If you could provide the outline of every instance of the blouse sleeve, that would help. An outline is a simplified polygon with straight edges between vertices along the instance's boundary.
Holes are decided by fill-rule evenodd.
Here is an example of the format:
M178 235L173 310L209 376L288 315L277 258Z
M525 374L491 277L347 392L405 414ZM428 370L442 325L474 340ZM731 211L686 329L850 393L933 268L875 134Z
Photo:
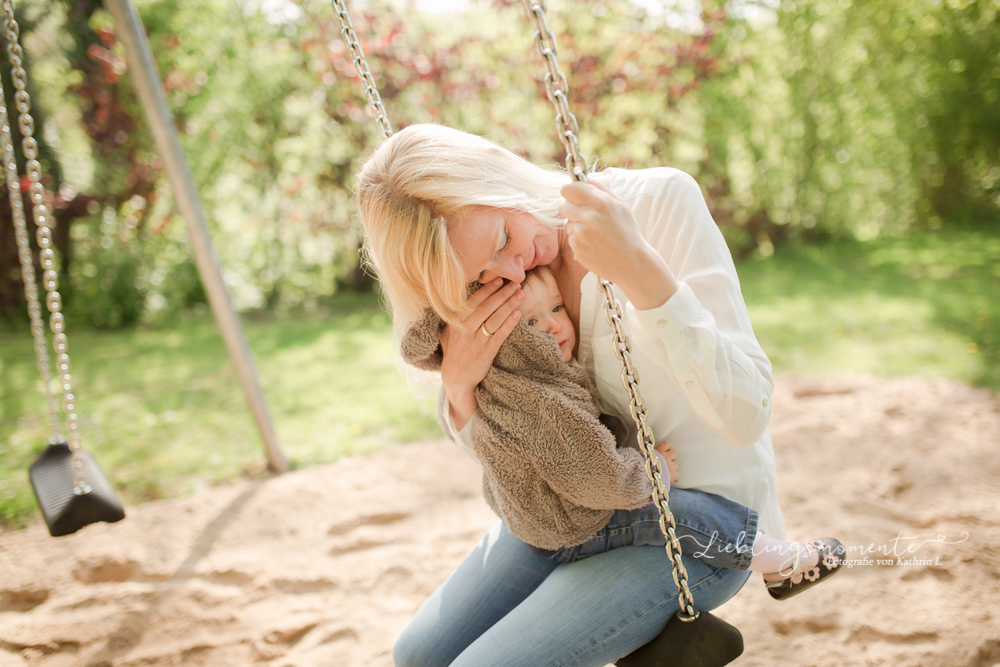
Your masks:
M438 412L439 424L446 435L459 446L461 450L475 462L480 463L475 451L474 443L475 415L467 422L464 428L458 429L454 423L448 406L447 395L442 386L438 398Z
M738 448L750 448L761 438L768 424L773 383L770 363L753 334L732 257L695 180L688 174L672 169L656 169L634 209L638 221L646 215L646 240L663 256L682 286L663 306L641 311L626 303L626 316L634 343L667 374L701 420L726 442Z

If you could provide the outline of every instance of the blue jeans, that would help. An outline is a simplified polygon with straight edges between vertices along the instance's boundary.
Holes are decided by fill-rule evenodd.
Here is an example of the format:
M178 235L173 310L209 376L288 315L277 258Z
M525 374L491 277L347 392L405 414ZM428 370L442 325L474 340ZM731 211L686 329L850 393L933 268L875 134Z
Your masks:
M674 516L676 527L675 531L683 551L709 566L744 570L749 567L757 532L758 512L717 495L694 489L672 488L669 492L669 505ZM585 543L556 551L549 557L557 563L569 563L624 546L664 546L666 541L659 524L659 513L656 505L651 503L638 509L616 511L605 527Z
M575 563L559 564L534 552L498 521L448 579L426 600L396 642L393 652L396 667L602 667L624 656L655 638L679 608L670 563L662 546L626 546ZM685 554L684 561L697 608L707 611L718 607L738 592L750 575L747 571L711 567Z

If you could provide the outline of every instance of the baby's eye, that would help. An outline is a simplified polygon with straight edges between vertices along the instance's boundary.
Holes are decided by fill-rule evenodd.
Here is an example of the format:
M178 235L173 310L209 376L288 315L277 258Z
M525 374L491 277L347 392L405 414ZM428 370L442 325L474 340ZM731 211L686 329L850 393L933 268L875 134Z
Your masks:
M526 322L529 327L533 327L537 321L536 319L528 319L527 322Z
M562 305L556 305L552 310L553 313L557 313L561 311Z

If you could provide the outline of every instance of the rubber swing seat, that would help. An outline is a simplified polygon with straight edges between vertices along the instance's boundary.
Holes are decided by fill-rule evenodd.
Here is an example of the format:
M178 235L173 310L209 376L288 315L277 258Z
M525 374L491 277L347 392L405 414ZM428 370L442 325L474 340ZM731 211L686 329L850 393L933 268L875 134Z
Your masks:
M695 620L688 622L680 620L679 613L672 617L662 632L650 642L615 663L617 667L720 667L733 661L743 653L744 647L743 637L737 628L705 611L701 611Z
M91 488L89 492L80 494L76 492L72 450L64 442L49 445L30 468L30 478L32 486L50 533L54 537L69 535L92 523L101 522L113 523L122 520L126 515L112 486L98 464L88 452L79 452L84 462L83 474Z

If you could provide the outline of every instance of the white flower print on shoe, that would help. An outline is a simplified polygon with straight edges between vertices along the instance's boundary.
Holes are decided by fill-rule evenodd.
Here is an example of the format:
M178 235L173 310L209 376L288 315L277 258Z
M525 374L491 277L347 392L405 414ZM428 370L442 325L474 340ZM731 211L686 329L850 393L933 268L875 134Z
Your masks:
M847 549L837 539L828 537L814 540L806 544L811 547L816 548L820 553L819 563L803 572L795 572L798 567L793 568L792 576L784 580L772 582L765 582L769 595L778 600L785 600L813 586L843 569L843 555ZM799 559L797 553L794 566L798 566Z

